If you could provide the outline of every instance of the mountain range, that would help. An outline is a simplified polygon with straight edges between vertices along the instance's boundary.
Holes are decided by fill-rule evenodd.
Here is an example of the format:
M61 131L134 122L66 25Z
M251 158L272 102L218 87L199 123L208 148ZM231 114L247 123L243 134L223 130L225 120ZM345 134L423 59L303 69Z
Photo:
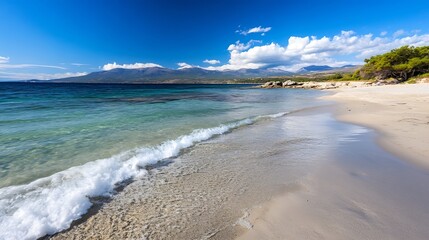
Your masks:
M177 69L172 69L160 67L153 67L134 69L117 68L106 71L93 72L83 76L48 80L52 82L89 83L175 83L208 83L225 82L225 80L231 80L278 76L287 76L301 74L338 70L340 70L356 68L358 66L352 65L348 65L336 68L325 65L321 66L312 65L303 68L296 72L291 72L278 69L267 68L253 69L227 70L223 71L213 70L208 70L196 67Z

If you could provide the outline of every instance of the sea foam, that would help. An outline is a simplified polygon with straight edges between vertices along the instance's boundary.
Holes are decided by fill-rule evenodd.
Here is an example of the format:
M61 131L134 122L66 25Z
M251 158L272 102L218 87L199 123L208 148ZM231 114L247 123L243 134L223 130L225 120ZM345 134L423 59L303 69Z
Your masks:
M202 141L207 140L214 136L223 134L238 127L251 124L261 119L268 118L277 118L285 115L287 113L281 113L270 115L260 116L218 126L213 128L197 129L188 135L182 136L174 140L169 140L155 147L149 148L134 149L108 158L94 161L59 172L47 177L36 180L26 185L12 186L0 189L0 239L33 239L56 233L70 227L71 223L85 214L92 205L89 197L104 196L111 196L116 185L126 180L144 176L147 172L144 167L178 155L180 151Z

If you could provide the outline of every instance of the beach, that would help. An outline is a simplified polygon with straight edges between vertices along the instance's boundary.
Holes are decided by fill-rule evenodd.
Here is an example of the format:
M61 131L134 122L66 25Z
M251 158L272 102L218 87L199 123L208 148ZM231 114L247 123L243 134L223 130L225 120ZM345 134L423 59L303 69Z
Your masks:
M288 192L260 206L248 218L254 227L238 239L425 239L429 233L425 225L428 220L429 211L425 203L428 199L427 183L428 179L427 169L429 156L427 148L429 132L428 122L429 116L429 85L425 84L416 85L396 85L375 87L345 88L334 90L332 95L323 98L337 102L334 112L337 119L366 127L373 130L371 135L360 139L359 142L337 152L336 161L322 167L309 179L305 181L306 190L292 193ZM374 142L392 154L384 155Z
M240 236L244 230L251 228L246 217L254 207L267 201L285 191L296 191L303 190L300 182L328 157L337 142L329 141L326 134L332 126L333 119L325 114L321 113L313 119L307 117L287 115L274 119L267 119L247 127L240 128L193 147L178 157L173 159L171 164L150 171L151 178L146 181L136 181L132 183L105 205L100 211L90 217L84 222L76 225L66 232L56 235L53 239L86 238L95 237L116 239L120 238L125 239L141 238L150 239L230 239ZM362 129L341 125L346 132L334 131L330 132L341 138L348 136L349 130L358 131ZM318 152L317 157L307 154L309 147ZM309 128L299 128L303 121L308 120Z
M1 224L9 226L6 237L15 238L18 234L30 240L34 236L56 239L304 239L424 239L429 233L424 224L429 221L429 191L426 187L429 177L425 164L425 124L420 124L427 118L428 84L373 87L345 88L326 91L294 89L257 89L239 86L156 86L160 94L137 98L132 96L145 93L147 86L140 89L112 86L99 86L103 92L108 90L109 96L100 95L90 102L95 108L119 110L129 106L135 114L157 109L168 117L172 108L180 113L181 102L193 101L202 110L185 114L182 121L163 129L169 118L159 118L157 128L146 129L146 138L162 135L174 139L128 151L121 155L87 162L24 185L3 188L0 196L6 200L1 202L9 215L4 215ZM21 222L22 213L41 223L31 228L31 221ZM131 125L127 123L124 127L139 125L142 130L146 123L140 118ZM82 100L86 101L86 86L76 85L74 90L84 91ZM393 149L387 144L392 138L399 147ZM96 136L106 133L104 128L97 128ZM224 111L214 112L212 104L216 104ZM183 135L193 129L197 123L204 127ZM412 116L413 122L400 120ZM124 134L120 127L114 134ZM141 136L141 132L134 132L134 138ZM274 104L274 99L283 99Z
M347 88L343 88L339 90L333 95L325 98L340 102L336 112L338 119L376 129L379 134L378 140L381 145L394 154L429 170L429 148L427 147L429 143L429 84L409 84L407 85L389 85L377 87Z
M171 240L424 240L429 237L429 1L386 2L366 1L194 1L172 0L154 1L114 0L96 1L48 0L40 1L0 0L0 71L0 240Z
M424 239L429 233L424 224L429 220L429 210L426 205L429 200L429 192L426 187L429 177L426 170L415 160L391 153L378 146L386 136L362 122L344 123L338 122L336 118L343 119L344 114L363 113L338 99L349 93L372 91L370 99L377 99L376 92L390 95L395 93L385 93L392 86L338 90L332 95L323 98L340 102L293 112L277 119L260 122L249 127L242 128L194 147L176 159L173 164L155 171L157 181L144 183L134 182L97 213L63 233L56 235L54 239L95 237L114 238L174 239L371 239ZM409 92L407 104L416 106L413 100L420 101L421 85L392 87L403 87ZM355 99L354 104L369 105L362 100ZM397 106L389 103L384 109L392 110ZM417 92L418 98L412 98Z

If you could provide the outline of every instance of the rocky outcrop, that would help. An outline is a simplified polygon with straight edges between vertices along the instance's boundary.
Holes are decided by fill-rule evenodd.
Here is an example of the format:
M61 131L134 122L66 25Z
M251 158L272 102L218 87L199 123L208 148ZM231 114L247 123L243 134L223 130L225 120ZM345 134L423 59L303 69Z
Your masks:
M288 80L282 83L283 88L284 87L289 87L299 85L298 83L291 80Z
M282 82L280 81L269 81L271 82L267 82L260 87L264 88L282 88L283 86Z
M330 82L312 82L314 81L306 82L296 82L291 80L287 80L283 82L277 81L273 81L267 82L259 87L264 88L291 88L314 89L322 89L320 90L342 88L344 87L351 88L359 87L372 86L388 84L389 83L384 83L378 82L374 83L368 82L352 81Z

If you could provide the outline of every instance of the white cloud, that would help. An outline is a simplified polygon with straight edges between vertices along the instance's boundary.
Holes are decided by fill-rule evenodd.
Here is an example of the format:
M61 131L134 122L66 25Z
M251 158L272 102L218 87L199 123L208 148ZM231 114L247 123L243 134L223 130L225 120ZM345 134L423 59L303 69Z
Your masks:
M380 34L380 36L385 36L389 33L386 31L382 31Z
M0 56L0 63L7 63L9 61L9 57L4 57Z
M44 68L57 69L66 70L67 68L59 66L53 65L34 64L13 64L9 63L10 58L8 57L6 57L0 56L0 69L19 69L38 68Z
M16 69L33 68L48 68L65 70L67 68L58 66L51 65L47 65L31 64L10 64L7 62L2 63L0 60L0 69Z
M398 30L397 31L393 33L393 37L395 37L395 38L405 34L406 32L402 29Z
M255 27L247 30L236 30L236 32L243 35L247 35L253 33L261 33L262 36L264 36L267 31L268 33L271 29L271 27L265 27L265 28L261 26L257 26L259 27Z
M86 72L66 72L64 73L45 74L39 74L39 78L37 78L43 80L52 79L56 79L63 78L74 77L83 76L89 74Z
M235 44L231 44L227 49L229 51L241 51L246 50L251 47L247 44L245 45L239 41L238 40Z
M429 34L427 34L398 37L376 37L372 34L358 35L352 31L341 31L340 34L330 37L325 36L320 38L313 36L298 37L294 36L290 37L287 44L283 45L273 42L269 44L256 46L252 46L238 42L229 46L230 58L227 64L220 66L211 66L205 69L214 70L233 70L246 68L253 69L264 67L279 67L291 69L308 65L324 65L339 66L352 63L363 63L364 58L377 54L383 53L404 45L411 45L416 46L429 45Z
M58 69L65 70L66 68L64 67L52 65L33 64L13 64L9 63L9 57L6 57L0 56L0 69L17 69L36 68L45 68Z
M89 73L85 72L76 72L56 73L27 73L7 72L0 72L0 79L11 80L27 80L32 79L45 80L63 78L70 77L74 77L86 75Z
M86 66L90 64L76 63L70 63L70 65L76 66L80 67L78 66Z
M231 51L243 51L248 49L253 45L258 43L262 43L262 41L258 40L251 40L245 44L240 42L241 41L237 41L233 44L229 45L228 49L226 50Z
M57 70L66 70L67 68L59 66L52 65L34 64L11 64L9 61L9 57L4 57L0 56L0 79L15 80L38 79L44 80L48 79L68 77L85 75L88 73L84 72L72 73L73 72L59 73L30 73L36 69L50 69L49 71L54 71L51 69Z
M221 63L219 62L221 61L217 60L212 59L214 60L209 60L207 59L202 62L213 65L217 64Z
M180 67L177 69L183 69L196 67L194 66L184 62L180 62L176 64Z
M251 33L265 33L270 31L271 29L271 27L268 27L264 28L260 26L259 27L255 27L248 30L247 32L248 34Z
M106 64L101 68L106 71L118 68L129 69L136 69L154 67L162 67L161 65L153 63L143 63L125 64L117 64L115 61L114 63L110 63Z

